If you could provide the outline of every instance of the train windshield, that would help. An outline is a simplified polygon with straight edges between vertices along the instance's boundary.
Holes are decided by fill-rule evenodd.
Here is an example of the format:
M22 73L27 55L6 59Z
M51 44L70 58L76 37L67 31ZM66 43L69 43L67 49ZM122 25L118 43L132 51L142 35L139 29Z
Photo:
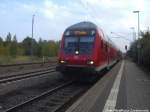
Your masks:
M70 37L66 37L65 40L65 53L71 53L71 54L75 52L76 49L77 51L78 43L78 38Z
M94 36L83 36L81 37L65 37L65 53L69 54L73 54L76 52L74 51L79 51L79 54L88 54L92 53L94 42Z

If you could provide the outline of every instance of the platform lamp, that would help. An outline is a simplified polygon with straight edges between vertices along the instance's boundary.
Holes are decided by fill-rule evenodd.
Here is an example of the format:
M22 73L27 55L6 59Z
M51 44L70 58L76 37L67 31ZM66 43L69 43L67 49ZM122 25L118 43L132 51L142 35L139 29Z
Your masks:
M141 11L133 11L133 13L137 13L138 15L138 34L137 32L138 36L137 42L139 43L137 43L138 55L138 64L140 64L140 48L141 48L139 39L140 37L140 16L139 12Z
M34 20L35 14L33 14L32 17L32 35L31 39L32 37L31 44L31 57L33 57L33 48L34 50L33 46L34 47L33 43L34 33Z

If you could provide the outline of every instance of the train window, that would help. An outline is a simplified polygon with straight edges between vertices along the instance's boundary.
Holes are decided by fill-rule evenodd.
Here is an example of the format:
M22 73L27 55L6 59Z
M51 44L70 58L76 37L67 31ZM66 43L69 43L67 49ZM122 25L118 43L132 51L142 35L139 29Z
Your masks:
M66 54L67 53L71 54L75 53L75 50L79 50L79 53L84 54L88 54L92 52L94 41L94 36L84 36L80 37L65 37L65 44L64 49Z
M73 52L77 49L78 43L78 38L70 37L65 37L65 52L68 53L75 53Z
M87 37L80 37L79 48L80 53L91 53L93 48L94 41L94 37L93 36L89 36Z

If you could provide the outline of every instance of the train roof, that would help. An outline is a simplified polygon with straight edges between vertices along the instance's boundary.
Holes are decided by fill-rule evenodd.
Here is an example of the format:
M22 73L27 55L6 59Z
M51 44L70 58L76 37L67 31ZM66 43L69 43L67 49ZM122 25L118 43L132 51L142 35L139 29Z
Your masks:
M73 25L67 28L66 30L70 30L81 29L97 29L97 25L94 24L94 23L86 21L82 22L80 22Z

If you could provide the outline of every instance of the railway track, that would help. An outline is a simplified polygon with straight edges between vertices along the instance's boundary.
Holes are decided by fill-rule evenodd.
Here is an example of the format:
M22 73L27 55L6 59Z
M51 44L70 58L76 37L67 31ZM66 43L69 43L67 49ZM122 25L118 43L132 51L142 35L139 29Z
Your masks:
M51 66L46 68L46 69L37 70L28 72L21 73L8 75L9 76L0 76L0 84L3 83L5 83L19 80L32 77L38 76L49 73L55 72L55 70L56 64L52 65Z
M25 63L11 64L6 64L0 65L0 67L4 67L3 68L5 67L9 67L20 66L24 65L22 66L35 65L41 64L52 63L56 63L58 61L54 60L53 61L39 62L29 63Z
M24 63L16 64L4 65L0 65L0 74L4 74L13 73L20 71L30 70L43 68L48 67L52 65L57 64L57 61L53 60L54 61L45 62L31 63Z
M29 100L23 102L7 109L2 111L3 112L27 112L31 111L36 112L59 112L63 110L68 104L79 97L82 93L86 91L88 87L86 86L83 87L83 86L77 84L76 86L73 81L69 81L71 82L64 83L60 85L41 94L29 99Z

